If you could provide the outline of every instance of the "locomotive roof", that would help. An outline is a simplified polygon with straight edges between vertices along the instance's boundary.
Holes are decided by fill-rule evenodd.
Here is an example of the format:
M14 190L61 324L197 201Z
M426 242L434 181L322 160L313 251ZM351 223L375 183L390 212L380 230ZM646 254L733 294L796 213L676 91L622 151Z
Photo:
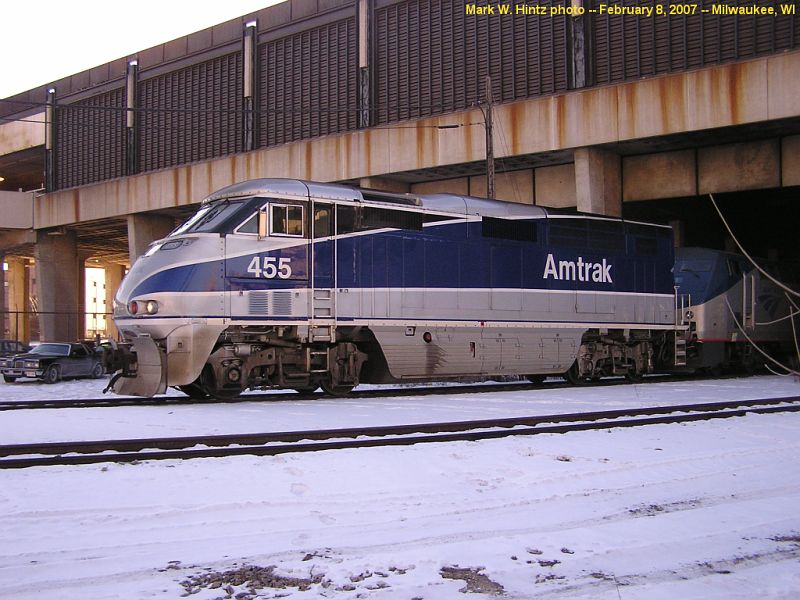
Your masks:
M375 203L379 204L412 207L419 209L453 214L513 218L573 218L625 221L621 218L599 215L577 214L548 209L533 205L454 194L443 193L423 194L396 193L332 183L322 183L296 179L280 178L262 178L237 183L218 190L203 200L204 204L226 199L276 195L303 200L309 197L342 202ZM670 229L669 225L631 221L626 222L657 228Z
M482 215L504 217L543 217L548 214L548 210L531 205L480 198L462 195L441 193L421 195L383 192L378 190L364 189L345 185L314 182L294 179L264 178L237 183L213 193L203 200L203 204L231 198L270 195L292 196L301 199L309 196L343 202L348 202L392 204L465 215Z

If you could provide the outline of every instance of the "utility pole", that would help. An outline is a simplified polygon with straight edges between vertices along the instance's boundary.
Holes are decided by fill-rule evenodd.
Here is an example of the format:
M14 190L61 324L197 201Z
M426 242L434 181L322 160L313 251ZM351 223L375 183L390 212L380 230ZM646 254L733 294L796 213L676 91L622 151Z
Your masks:
M493 101L492 94L491 77L487 75L485 81L486 82L485 105L485 109L481 106L485 122L486 146L486 163L487 185L487 196L490 200L495 198L495 168L493 146L493 116L492 111Z

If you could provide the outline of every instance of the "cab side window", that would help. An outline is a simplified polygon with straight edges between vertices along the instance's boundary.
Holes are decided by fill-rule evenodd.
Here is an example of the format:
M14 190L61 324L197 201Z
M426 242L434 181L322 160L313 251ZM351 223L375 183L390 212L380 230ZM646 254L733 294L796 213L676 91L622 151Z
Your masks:
M298 237L303 237L304 233L304 218L302 206L292 205L270 204L270 227L269 231L270 235Z
M327 237L333 235L333 221L332 206L328 205L316 205L314 208L314 237L316 238Z

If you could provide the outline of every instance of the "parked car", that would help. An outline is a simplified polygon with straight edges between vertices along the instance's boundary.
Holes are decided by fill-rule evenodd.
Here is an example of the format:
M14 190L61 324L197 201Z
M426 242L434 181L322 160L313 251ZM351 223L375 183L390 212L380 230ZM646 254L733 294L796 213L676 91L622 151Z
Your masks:
M0 340L0 357L14 356L14 355L30 351L31 347L16 340Z
M104 373L101 357L83 343L42 343L33 348L30 352L0 359L0 371L5 382L13 382L18 378L23 377L38 378L47 383L51 384L65 378L78 378L83 377L100 378Z

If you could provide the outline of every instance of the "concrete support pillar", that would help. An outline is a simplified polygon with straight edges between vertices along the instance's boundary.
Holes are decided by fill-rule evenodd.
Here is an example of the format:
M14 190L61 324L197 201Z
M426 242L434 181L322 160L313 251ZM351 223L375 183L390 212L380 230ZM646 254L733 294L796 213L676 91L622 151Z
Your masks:
M158 215L138 214L128 216L128 229L129 251L130 260L131 264L140 256L145 252L150 243L165 237L175 228L175 223L174 219Z
M586 147L575 150L575 176L577 203L578 212L620 217L622 213L622 184L620 156L609 151L597 148Z
M28 342L31 338L29 313L31 309L29 300L30 296L30 281L28 260L17 257L6 257L8 268L5 274L5 279L8 284L7 289L7 309L9 313L8 324L8 338Z
M125 270L123 266L115 264L109 264L105 266L105 283L106 309L107 313L113 313L113 300L124 276ZM110 315L106 315L106 327L107 337L118 340L119 338L119 333Z
M87 284L86 269L86 260L89 256L79 255L78 260L78 299L77 312L80 316L79 321L78 339L85 339L89 337L87 330L88 326L87 313L86 288Z
M670 220L669 223L673 230L673 240L675 248L680 248L685 246L685 235L686 229L685 222L680 220Z
M5 338L9 330L8 319L7 294L6 275L4 268L2 268L6 258L4 255L0 255L0 333Z
M85 316L80 310L81 298L85 297L85 292L82 288L85 277L81 274L84 268L83 261L78 258L76 234L72 231L56 234L41 229L37 234L36 252L37 270L37 281L40 316L40 333L42 341L73 341L80 338L84 329Z

